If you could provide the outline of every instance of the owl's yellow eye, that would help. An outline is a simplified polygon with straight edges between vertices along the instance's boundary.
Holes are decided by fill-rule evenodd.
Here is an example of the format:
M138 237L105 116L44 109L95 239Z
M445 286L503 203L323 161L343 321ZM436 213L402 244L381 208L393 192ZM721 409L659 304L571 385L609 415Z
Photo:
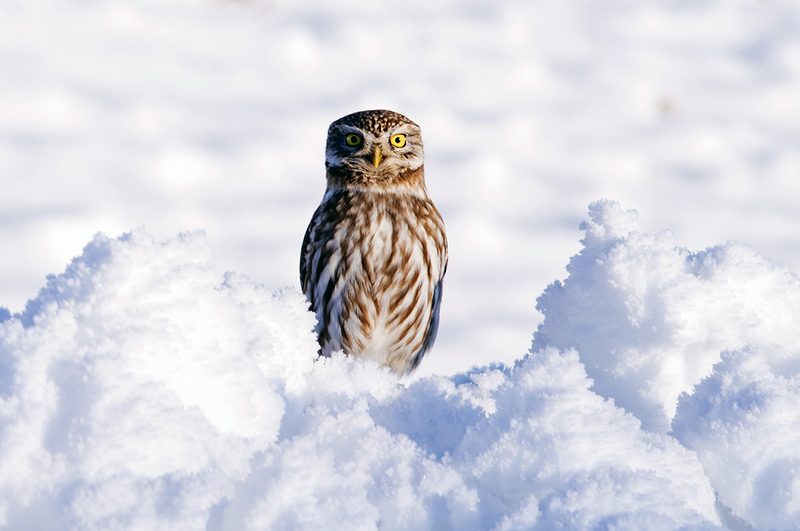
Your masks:
M356 134L350 133L352 134L347 134L345 137L346 144L351 147L354 147L360 145L362 141L362 137Z
M406 135L404 134L397 134L392 136L390 140L391 144L395 147L401 148L405 146L406 144Z

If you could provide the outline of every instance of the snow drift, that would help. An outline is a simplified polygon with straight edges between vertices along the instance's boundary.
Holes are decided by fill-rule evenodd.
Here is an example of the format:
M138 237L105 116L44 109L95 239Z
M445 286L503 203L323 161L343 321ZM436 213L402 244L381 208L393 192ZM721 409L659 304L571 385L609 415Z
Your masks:
M570 260L567 280L550 284L536 306L546 317L536 332L532 351L547 347L577 350L593 385L592 390L635 414L649 430L665 433L670 431L685 447L695 450L721 501L736 516L761 529L796 529L800 526L800 335L796 332L800 316L800 281L793 272L774 264L742 244L731 242L694 253L676 246L670 231L656 233L642 229L635 211L624 211L616 202L600 201L590 206L591 220L581 226L586 232L581 252Z
M746 246L732 242L695 253L677 247L670 231L658 233L641 230L636 211L625 211L615 202L597 202L590 207L591 220L581 226L586 232L582 249L567 265L570 276L565 281L552 283L538 300L537 308L546 316L535 335L533 351L549 346L577 349L590 377L595 381L594 390L636 414L650 430L668 432L680 394L689 393L720 359L721 352L754 344L781 347L769 349L774 364L788 363L787 370L797 369L800 337L795 328L800 319L800 281L790 270L776 266Z
M214 270L203 234L186 234L160 244L139 230L114 240L98 234L62 275L54 276L21 315L0 315L0 521L8 529L482 529L709 529L733 523L788 529L800 525L799 395L796 374L800 361L791 328L799 298L797 278L735 242L697 254L676 247L668 234L643 231L634 213L610 201L592 204L582 251L569 262L570 278L550 286L538 302L546 319L537 332L531 352L512 367L493 365L451 377L428 377L404 386L374 364L339 356L317 361L312 317L296 289L271 293L244 277ZM715 495L735 516L721 517Z

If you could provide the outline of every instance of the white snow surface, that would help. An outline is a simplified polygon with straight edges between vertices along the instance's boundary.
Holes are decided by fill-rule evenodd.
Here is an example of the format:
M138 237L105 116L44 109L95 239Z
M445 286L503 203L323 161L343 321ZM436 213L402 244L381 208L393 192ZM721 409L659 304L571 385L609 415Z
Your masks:
M709 373L723 351L751 345L767 346L770 363L783 376L797 369L800 340L796 325L800 322L800 281L793 272L758 255L753 249L733 241L695 253L676 246L672 232L642 231L636 211L624 211L616 202L600 201L590 206L591 220L582 225L586 232L582 250L568 263L569 278L550 284L536 305L546 318L535 334L532 350L553 346L563 350L575 347L595 384L595 391L638 415L648 430L668 432L680 394L687 393Z
M511 366L493 364L451 376L429 376L403 384L373 362L341 356L318 359L312 319L302 295L290 287L275 293L241 275L217 271L203 233L188 233L162 243L139 230L114 239L98 234L60 276L53 276L22 313L5 317L0 328L0 517L4 529L476 529L717 529L795 529L800 523L800 384L800 354L789 328L797 302L798 278L741 245L732 243L694 254L673 245L670 234L643 230L635 213L606 200L591 204L581 251L569 261L570 277L551 285L538 300L545 317L530 353Z
M797 368L798 357L789 358L794 366L791 371L785 366L786 352L774 344L761 347L750 346L733 352L726 352L712 374L696 387L693 394L682 396L673 425L673 433L687 447L695 450L723 503L743 519L763 529L800 529L800 454L800 385Z

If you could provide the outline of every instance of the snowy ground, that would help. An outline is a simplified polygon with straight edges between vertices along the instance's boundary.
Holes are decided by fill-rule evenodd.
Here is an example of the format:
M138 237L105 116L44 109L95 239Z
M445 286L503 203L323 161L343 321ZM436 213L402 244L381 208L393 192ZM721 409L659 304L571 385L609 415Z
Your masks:
M800 314L800 278L739 244L730 243L695 254L674 245L672 234L643 231L636 214L612 202L593 203L582 250L570 260L568 279L550 286L537 302L545 316L530 354L511 366L495 364L457 375L424 377L405 387L372 362L337 357L317 362L312 316L295 288L272 293L243 276L214 269L210 248L201 233L158 243L141 230L115 240L100 235L19 314L0 323L0 519L8 530L49 529L343 529L519 530L576 529L797 529L800 524L800 347L796 327Z
M800 528L800 340L798 335L800 243L800 4L786 0L638 1L408 1L404 3L150 0L0 0L0 307L0 403L0 519L11 529L370 529L693 528ZM424 129L428 186L447 223L451 252L438 344L407 389L371 365L340 359L314 364L309 318L296 291L299 242L324 189L323 148L327 125L344 114L366 108L389 108L407 114ZM199 228L207 235L175 236Z

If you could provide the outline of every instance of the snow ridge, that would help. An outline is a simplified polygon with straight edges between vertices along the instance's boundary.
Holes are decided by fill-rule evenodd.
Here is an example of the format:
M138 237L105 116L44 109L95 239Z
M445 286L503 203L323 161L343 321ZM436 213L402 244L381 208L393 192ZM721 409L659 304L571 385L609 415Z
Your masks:
M582 250L569 261L569 278L551 285L537 302L546 319L536 333L532 350L512 367L495 364L450 377L432 376L404 385L374 363L342 357L318 360L312 317L300 292L288 288L273 294L241 275L215 271L203 233L184 234L162 243L137 230L114 240L98 234L60 276L53 276L25 311L0 322L0 520L6 529L457 529L461 530L566 529L715 529L731 522L717 511L727 508L745 526L787 530L798 526L800 488L798 350L789 328L796 312L797 277L733 241L697 254L675 246L670 234L642 230L636 214L608 200L591 204Z

